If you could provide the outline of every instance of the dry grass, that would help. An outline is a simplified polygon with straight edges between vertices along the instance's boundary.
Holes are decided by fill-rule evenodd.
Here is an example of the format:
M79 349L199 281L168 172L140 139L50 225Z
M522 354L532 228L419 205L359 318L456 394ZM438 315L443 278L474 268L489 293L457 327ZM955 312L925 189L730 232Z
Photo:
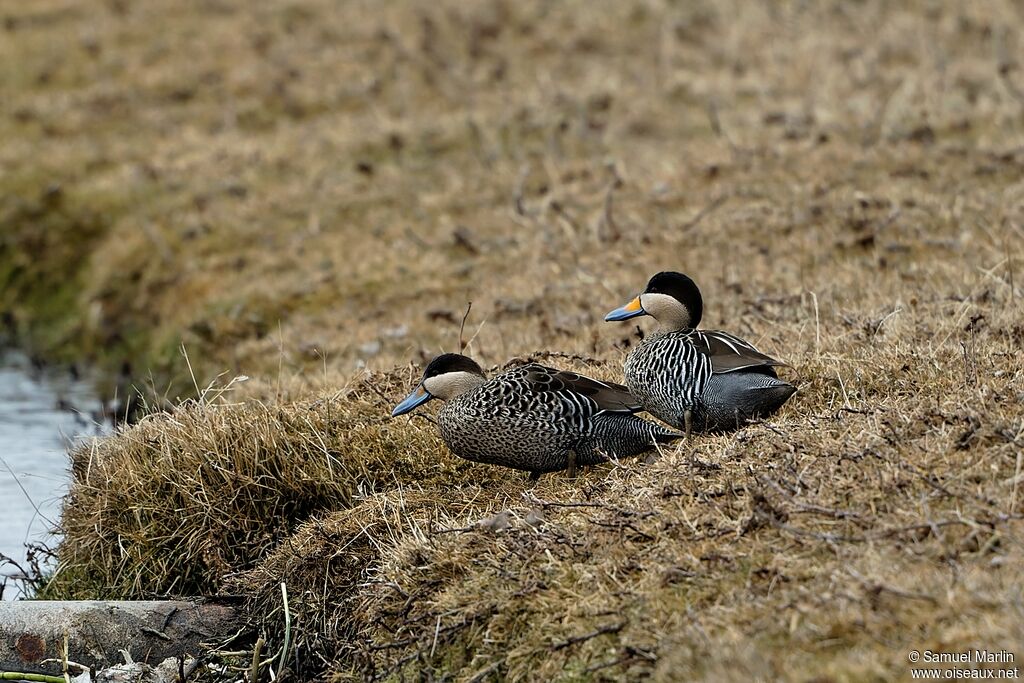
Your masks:
M294 596L300 673L401 678L453 672L458 679L655 678L885 680L907 676L907 650L1014 647L1024 640L1021 597L1022 398L1021 248L1024 244L1024 80L1019 63L1023 16L1015 3L589 3L329 3L89 4L67 0L6 7L0 53L0 226L0 303L42 348L68 346L104 358L128 354L152 368L159 388L187 374L178 349L183 341L201 379L223 372L253 377L229 397L157 417L77 455L56 593L138 595L183 590L244 590L273 647L280 647L280 579ZM548 476L532 489L518 475L456 461L424 422L385 419L416 371L390 369L455 348L465 301L473 300L470 352L487 365L545 348L597 359L550 361L613 379L636 328L599 322L662 267L689 272L706 292L706 326L728 328L789 362L800 391L773 422L696 443L696 468L684 447L656 462L597 468L574 482ZM39 225L51 225L73 249L39 251ZM195 393L188 378L169 393Z
M439 466L435 461L436 437L427 429L409 430L388 419L376 391L398 392L408 384L408 373L378 374L328 398L280 407L254 402L231 404L190 403L169 414L152 415L114 439L98 441L76 451L73 457L74 486L60 523L70 541L62 547L62 567L46 589L50 594L106 598L169 594L209 594L217 590L224 575L250 568L315 512L349 507L376 490L462 478L470 464L453 460Z

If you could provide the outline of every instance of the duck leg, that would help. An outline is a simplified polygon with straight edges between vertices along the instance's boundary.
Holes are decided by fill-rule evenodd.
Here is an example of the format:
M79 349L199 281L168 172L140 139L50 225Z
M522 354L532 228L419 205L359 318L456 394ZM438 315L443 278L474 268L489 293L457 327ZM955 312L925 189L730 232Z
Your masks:
M692 409L687 408L684 412L685 440L688 448L687 449L691 468L695 468L698 466L699 462L695 454L695 450L692 446Z
M528 476L528 480L532 482L538 481L542 472L536 471L530 471Z
M567 474L570 479L575 479L577 474L577 455L575 450L569 450L567 457L568 461Z

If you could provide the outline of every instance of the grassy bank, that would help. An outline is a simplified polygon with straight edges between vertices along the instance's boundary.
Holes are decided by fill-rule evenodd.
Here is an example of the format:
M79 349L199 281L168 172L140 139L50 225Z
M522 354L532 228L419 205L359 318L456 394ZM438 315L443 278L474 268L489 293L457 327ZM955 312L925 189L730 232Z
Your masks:
M162 394L193 395L215 380L205 399L76 452L59 570L49 595L117 597L219 591L243 594L271 649L282 645L281 580L288 583L300 671L352 678L455 672L460 679L753 678L884 680L907 676L907 650L1011 647L1022 640L1021 568L1021 248L1024 244L1024 78L1019 65L1021 14L1012 3L817 4L668 3L343 3L86 4L67 0L4 8L1 48L0 304L43 352L134 363ZM456 347L468 300L470 352L486 366L547 350L549 363L614 379L637 328L600 321L663 267L692 274L706 294L705 326L727 328L788 362L799 392L776 420L644 461L596 468L574 481L546 476L538 485L448 455L428 421L386 418L427 357Z

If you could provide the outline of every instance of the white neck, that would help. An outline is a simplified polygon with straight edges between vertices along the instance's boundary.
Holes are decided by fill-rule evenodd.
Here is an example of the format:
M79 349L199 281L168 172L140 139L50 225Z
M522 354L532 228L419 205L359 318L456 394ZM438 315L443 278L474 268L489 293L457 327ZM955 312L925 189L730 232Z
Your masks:
M641 305L646 312L657 320L662 331L674 331L690 327L691 321L689 313L682 303L673 297L665 294L655 293L642 293L640 297Z
M481 375L464 371L454 371L427 378L423 383L425 389L433 396L442 400L447 400L453 398L476 388L486 381Z

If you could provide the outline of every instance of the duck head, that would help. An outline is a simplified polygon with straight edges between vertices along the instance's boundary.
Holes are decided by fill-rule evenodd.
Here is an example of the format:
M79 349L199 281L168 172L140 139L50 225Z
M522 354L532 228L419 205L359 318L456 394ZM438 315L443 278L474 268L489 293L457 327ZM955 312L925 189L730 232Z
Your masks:
M470 358L459 354L448 353L437 356L426 367L421 381L413 391L392 410L391 417L396 417L410 412L419 406L434 398L447 400L476 388L486 381L486 376L478 364Z
M682 273L674 272L660 272L650 279L644 291L625 305L610 312L605 317L605 321L621 321L644 315L649 315L655 318L665 330L695 329L702 318L703 304L699 289L692 279Z

